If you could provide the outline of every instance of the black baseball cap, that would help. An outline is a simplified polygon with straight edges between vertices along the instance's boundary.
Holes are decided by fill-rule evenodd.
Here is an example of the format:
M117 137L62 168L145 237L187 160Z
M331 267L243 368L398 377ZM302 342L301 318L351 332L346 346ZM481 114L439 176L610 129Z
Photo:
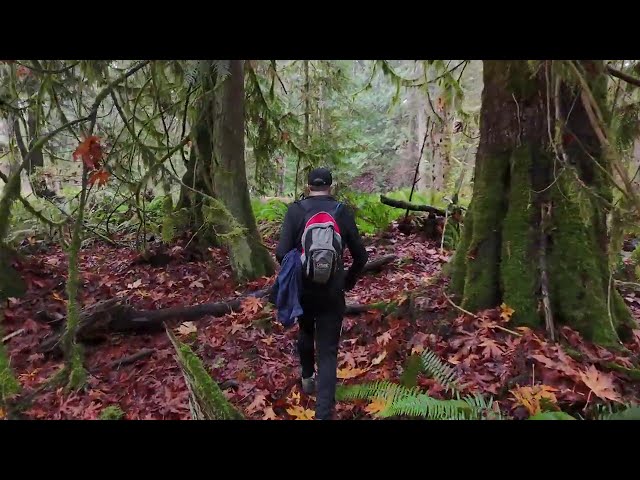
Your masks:
M308 179L308 185L313 186L330 186L332 183L332 175L330 171L326 168L314 168L309 174Z

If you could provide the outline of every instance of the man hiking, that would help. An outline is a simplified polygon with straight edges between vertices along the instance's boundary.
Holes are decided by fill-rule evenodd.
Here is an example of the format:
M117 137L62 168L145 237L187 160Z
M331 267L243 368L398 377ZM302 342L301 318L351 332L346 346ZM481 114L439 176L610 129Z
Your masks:
M300 358L302 390L307 394L313 394L316 388L315 361L315 346L317 346L317 363L318 367L317 382L316 420L332 419L335 403L335 394L337 379L337 356L345 305L345 291L351 290L355 286L358 276L367 262L368 256L357 228L353 214L346 206L336 201L331 195L332 175L327 168L316 168L310 172L308 179L309 196L290 205L285 217L276 251L276 259L281 265L287 255L294 256L302 277L300 297L300 306L303 312L299 319L298 353ZM345 273L342 255L345 245L349 250L353 259L352 266Z

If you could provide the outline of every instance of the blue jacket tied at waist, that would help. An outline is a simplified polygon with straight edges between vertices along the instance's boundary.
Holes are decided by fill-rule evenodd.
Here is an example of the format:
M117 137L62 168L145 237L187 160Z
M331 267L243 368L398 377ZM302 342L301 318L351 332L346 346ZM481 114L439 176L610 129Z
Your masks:
M299 250L293 249L284 256L274 287L275 304L276 304L278 320L286 327L293 325L297 319L303 312L300 302L302 290L302 265Z

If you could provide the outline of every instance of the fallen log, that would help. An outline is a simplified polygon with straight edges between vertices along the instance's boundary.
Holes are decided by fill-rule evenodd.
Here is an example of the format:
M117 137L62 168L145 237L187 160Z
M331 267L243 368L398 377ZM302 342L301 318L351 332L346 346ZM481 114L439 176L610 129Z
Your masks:
M385 205L406 210L417 211L423 211L427 212L432 213L439 216L446 216L446 212L441 209L427 205L418 205L408 202L400 200L392 199L380 194L380 201Z
M388 255L378 258L367 263L363 269L362 274L370 273L379 271L382 267L388 264L393 262L399 258L395 255Z
M98 302L84 309L80 315L79 325L76 338L81 342L94 341L103 339L110 334L120 332L150 332L162 330L165 321L192 321L201 319L207 316L220 317L240 310L243 302L247 297L268 298L272 290L273 286L261 290L248 293L234 299L225 301L184 307L175 307L156 310L137 310L130 305L127 298L114 298ZM47 353L58 349L63 332L58 331L45 338L39 346L38 351ZM367 263L362 272L367 273L377 271L385 265L397 259L396 255L387 255ZM373 307L365 305L347 305L345 315L362 313Z

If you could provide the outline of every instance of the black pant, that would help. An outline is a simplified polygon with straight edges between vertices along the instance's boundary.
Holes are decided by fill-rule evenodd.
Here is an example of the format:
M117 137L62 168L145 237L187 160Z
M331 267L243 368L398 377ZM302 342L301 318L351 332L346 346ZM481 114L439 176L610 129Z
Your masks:
M344 296L326 303L323 307L319 307L316 302L302 306L304 313L299 322L298 350L302 369L302 376L308 379L315 371L315 352L314 339L317 346L317 354L318 374L316 380L316 407L315 418L321 420L327 420L332 418L335 402L335 394L337 379L337 356L344 310Z

